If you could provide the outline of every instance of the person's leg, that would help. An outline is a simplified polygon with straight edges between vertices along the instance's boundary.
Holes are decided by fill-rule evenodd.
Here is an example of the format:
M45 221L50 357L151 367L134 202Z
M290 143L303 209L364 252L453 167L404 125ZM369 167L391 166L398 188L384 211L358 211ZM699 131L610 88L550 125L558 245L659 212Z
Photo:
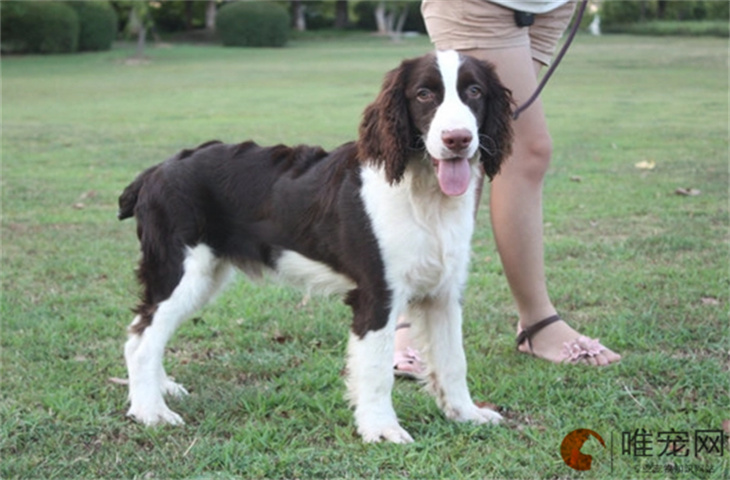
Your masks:
M514 132L513 153L503 165L500 174L495 177L491 185L490 210L493 229L498 249L508 282L516 302L520 319L518 330L526 329L538 322L557 313L548 296L544 267L543 245L542 188L552 151L552 143L546 124L542 103L539 99L513 123ZM517 106L525 101L534 91L537 85L537 73L542 65L533 61L529 46L499 49L475 49L462 52L491 62L496 68L502 82L511 89ZM577 340L581 335L561 320L535 333L529 346L527 341L520 346L520 350L557 363L565 358L563 344ZM593 365L605 365L619 360L620 356L606 348L599 354L586 360Z
M502 166L502 173L495 178L491 190L492 222L498 247L511 290L514 294L520 318L518 332L532 333L519 349L553 361L562 361L564 345L569 342L588 343L588 351L598 342L590 342L562 321L555 321L536 332L542 322L556 313L548 295L544 269L542 227L542 182L550 160L552 145L545 121L542 105L539 100L514 123L515 135L512 157ZM495 64L503 82L512 90L518 106L535 91L540 64L535 59L547 64L553 56L555 48L573 13L575 2L570 2L547 14L536 16L535 23L531 28L521 28L515 25L511 10L483 0L422 0L422 13L432 41L438 49L454 49L480 57ZM621 356L604 349L601 354L588 360L591 364L602 365L619 360ZM397 334L407 346L408 329L401 329Z
M395 336L393 368L396 376L412 379L420 379L426 369L418 351L413 348L413 341L411 333L411 326L410 321L415 320L403 315L398 318Z

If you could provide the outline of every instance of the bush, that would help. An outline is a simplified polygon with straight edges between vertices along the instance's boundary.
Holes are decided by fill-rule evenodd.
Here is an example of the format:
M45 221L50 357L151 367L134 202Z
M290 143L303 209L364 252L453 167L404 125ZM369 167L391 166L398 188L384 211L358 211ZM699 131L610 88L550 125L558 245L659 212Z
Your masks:
M0 48L4 53L65 53L77 51L80 29L78 15L70 6L59 2L0 2L0 28L2 32L2 38Z
M74 1L68 3L76 12L79 18L80 27L78 48L82 51L90 51L109 50L116 36L118 21L116 12L108 2L104 1Z
M636 35L661 36L694 36L713 37L730 38L730 27L727 21L647 21L649 22L618 25L612 26L608 32L611 33L620 33Z
M642 11L642 7L639 2L633 1L609 1L601 3L600 12L601 24L602 28L609 28L615 25L620 25L634 23L645 20L646 11Z
M726 22L730 21L730 2L717 1L719 2L709 2L707 10L708 20L715 20L719 21L721 20Z
M233 2L225 5L219 9L216 18L216 28L225 46L279 47L284 46L288 40L290 20L287 11L282 7L276 4L264 2Z
M374 17L375 3L371 1L360 1L355 4L354 9L356 20L355 24L358 29L362 30L373 31L377 29L376 21Z
M707 0L694 0L659 2L658 0L646 1L624 0L620 1L610 0L600 3L600 12L602 25L611 26L616 25L623 26L655 20L666 21L730 21L730 5L727 1Z
M730 17L730 4L726 1L700 0L668 2L648 1L620 1L610 0L601 3L600 12L602 30L606 33L622 33L652 35L718 36L723 37L728 37L728 21Z
M178 32L205 27L205 22L207 2L203 1L182 2L172 1L163 1L158 3L155 7L150 9L150 13L154 21L155 29L162 32L171 33Z

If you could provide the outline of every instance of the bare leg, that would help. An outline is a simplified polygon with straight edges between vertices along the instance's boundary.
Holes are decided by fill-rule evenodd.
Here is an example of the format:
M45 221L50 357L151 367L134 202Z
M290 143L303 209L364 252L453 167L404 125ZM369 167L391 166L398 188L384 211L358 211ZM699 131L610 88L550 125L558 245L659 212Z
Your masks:
M552 151L552 143L546 124L542 103L539 99L514 122L514 140L512 156L503 164L501 172L493 181L491 188L490 205L492 224L497 245L506 276L516 303L520 319L518 330L522 330L557 312L548 295L544 269L543 246L542 190L543 180L549 164ZM494 64L501 79L512 91L515 101L519 105L531 95L537 85L537 73L542 65L533 61L528 47L519 48L474 50L462 52L488 61ZM563 344L576 339L581 335L561 320L535 334L532 340L532 350L524 343L519 350L553 362L559 362L563 357ZM606 348L602 353L587 360L592 365L606 365L617 361L622 357Z

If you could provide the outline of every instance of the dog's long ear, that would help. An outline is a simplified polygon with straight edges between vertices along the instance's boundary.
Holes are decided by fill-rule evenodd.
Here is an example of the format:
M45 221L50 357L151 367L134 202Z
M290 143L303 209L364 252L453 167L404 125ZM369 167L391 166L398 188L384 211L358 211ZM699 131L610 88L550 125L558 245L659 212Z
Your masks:
M413 127L410 119L406 91L409 74L412 68L412 61L404 61L399 67L391 71L386 75L381 91L375 101L366 108L359 129L358 155L361 162L368 162L376 166L383 166L388 180L391 184L400 182L406 169L407 153L413 142Z
M480 139L481 159L487 177L491 180L498 174L502 163L512 152L512 113L513 103L511 91L502 85L494 69L489 63L482 62L483 76L486 86L486 92L484 96L485 107L479 134Z

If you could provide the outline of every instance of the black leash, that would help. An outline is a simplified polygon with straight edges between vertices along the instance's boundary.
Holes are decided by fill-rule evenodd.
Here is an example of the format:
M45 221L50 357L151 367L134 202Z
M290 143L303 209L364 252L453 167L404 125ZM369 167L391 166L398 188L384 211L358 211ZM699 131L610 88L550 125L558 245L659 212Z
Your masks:
M542 79L535 91L530 98L515 110L513 114L513 120L517 120L520 114L525 110L530 107L532 103L536 100L554 72L570 46L580 26L581 21L588 2L588 0L583 0L573 26L565 43L558 55Z

